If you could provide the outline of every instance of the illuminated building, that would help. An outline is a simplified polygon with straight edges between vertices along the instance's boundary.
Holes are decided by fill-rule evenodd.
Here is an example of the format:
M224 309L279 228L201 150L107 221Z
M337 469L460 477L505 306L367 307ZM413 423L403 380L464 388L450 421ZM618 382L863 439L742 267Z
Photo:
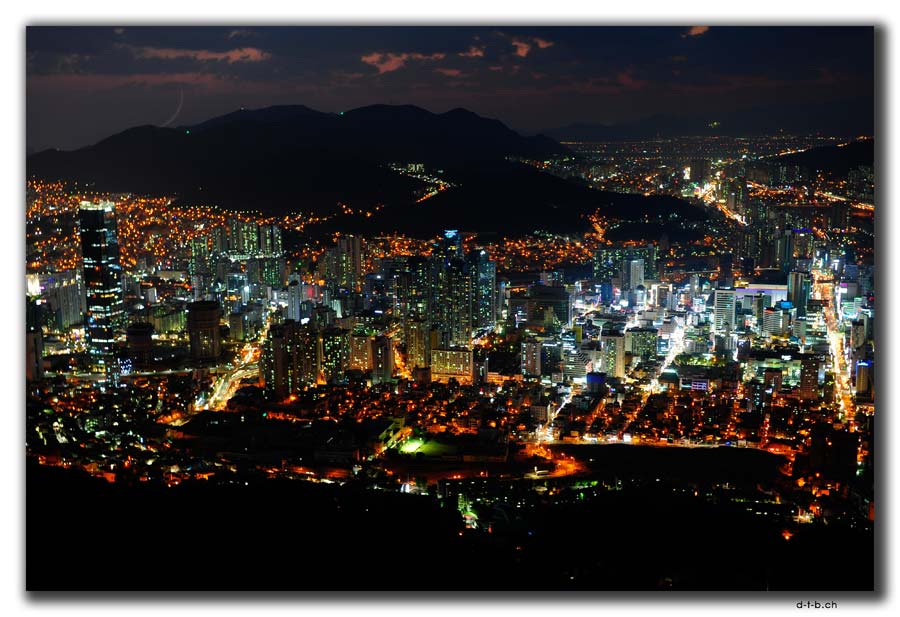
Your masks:
M84 323L86 297L81 275L74 270L52 273L38 276L39 294L46 299L47 307L47 326L53 331L64 332L73 327L81 327Z
M299 322L288 320L271 327L263 347L260 360L260 366L266 394L279 399L286 398L305 384L309 382L304 377L301 365L301 346L302 340Z
M541 355L542 345L541 341L533 337L530 337L521 343L521 369L523 374L537 376L541 376Z
M345 235L338 237L336 246L327 250L320 259L320 268L324 269L323 274L327 284L334 290L343 289L355 292L360 291L360 287L362 275L362 253L364 249L363 239L358 236Z
M808 273L794 271L789 273L787 291L787 299L797 310L797 316L806 316L808 303L811 291L811 279Z
M471 341L473 326L472 293L472 280L464 262L460 259L453 258L446 262L444 267L439 307L442 317L443 344L447 346L467 346Z
M260 254L269 257L280 257L283 255L282 236L281 229L276 225L261 225L258 227L259 239L258 246Z
M220 305L214 301L196 301L188 304L187 327L190 342L191 356L195 362L211 362L219 358L221 351L220 316L221 312Z
M607 375L620 378L625 376L625 338L623 333L619 332L611 332L610 334L601 334L601 371L607 373Z
M373 367L373 350L372 345L374 337L364 333L356 333L354 332L350 338L349 370L371 371Z
M253 222L246 222L232 217L229 221L229 244L230 252L233 257L247 257L255 255L259 252L259 227L257 223Z
M639 357L643 360L648 360L654 358L657 352L657 339L658 331L653 328L632 328L625 331L624 335L625 339L624 347L625 351Z
M303 285L297 280L293 280L288 284L287 291L287 309L286 318L292 320L299 322L302 316L302 305L305 299L303 295Z
M182 308L162 305L151 307L146 320L153 325L155 332L160 333L180 333L184 331L186 324L186 316L185 312Z
M116 330L123 328L124 312L122 274L119 258L119 247L115 207L111 201L95 203L83 201L79 209L80 237L83 260L84 283L86 294L86 332L92 370L109 374L116 370L114 355Z
M284 275L285 265L283 259L276 257L258 257L247 260L247 265L248 281L252 284L258 284L274 288L280 288L284 283L285 276Z
M322 346L323 350L322 361L322 368L326 382L331 383L343 381L345 372L349 369L350 331L334 327L325 329L322 333Z
M378 336L373 339L371 344L373 361L372 376L372 380L374 384L384 383L392 379L394 368L394 360L393 343L390 337L386 336Z
M714 312L714 331L717 333L731 333L735 328L735 290L731 289L715 289Z
M563 287L549 287L535 283L528 289L527 310L528 320L544 320L545 313L549 308L562 325L568 325L572 319L573 304L571 294Z
M452 378L462 384L471 384L474 377L473 353L472 349L448 347L432 349L431 377L437 381L445 381Z
M28 299L26 307L26 382L43 380L44 371L43 366L43 339L39 306L35 300Z
M472 284L472 325L474 329L493 328L496 323L497 312L496 289L496 263L490 260L485 250L472 251L467 258L470 268L470 276Z
M190 246L191 256L188 269L191 275L204 275L209 273L209 259L210 259L208 238L205 236L200 236L190 240Z
M856 373L855 384L856 395L861 398L867 398L871 394L872 384L872 377L873 373L871 363L868 361L859 361L856 366Z
M608 283L614 278L624 279L629 272L625 270L628 262L640 259L644 261L644 268L643 277L654 279L658 276L656 260L657 248L654 244L642 245L633 245L620 243L599 248L594 255L593 268L593 276L603 283Z
M818 400L820 397L819 384L819 368L820 364L819 357L813 354L804 354L801 358L801 365L799 391L800 397L805 400Z
M407 355L407 364L409 368L423 368L431 366L431 326L427 321L421 320L409 320L406 325L406 335L405 335Z
M634 290L644 285L644 263L643 259L634 259L627 262L626 279L624 283L625 289Z

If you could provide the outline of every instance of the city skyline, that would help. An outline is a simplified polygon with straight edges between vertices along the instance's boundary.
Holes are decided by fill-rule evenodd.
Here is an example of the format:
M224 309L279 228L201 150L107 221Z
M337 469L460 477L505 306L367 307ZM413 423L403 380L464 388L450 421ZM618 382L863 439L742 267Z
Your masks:
M876 270L876 135L860 128L874 119L873 27L405 28L373 28L123 28L30 27L26 37L29 121L64 140L109 130L107 139L79 150L31 152L25 159L25 399L28 502L26 582L29 589L535 590L872 591L876 588L875 533L882 493L875 490L878 305ZM429 109L448 84L475 78L479 65L491 81L470 83L482 101L523 102L508 115L581 121L578 105L615 99L617 127L573 126L539 137L494 120L485 107ZM176 92L177 108L163 121L117 128L116 106L143 118L150 107L123 105L138 82L148 104ZM334 95L332 108L279 103L283 86L310 75ZM81 124L62 131L42 114L49 99L72 95ZM126 550L116 569L86 530L99 519ZM57 533L56 503L79 497L71 533ZM336 107L360 83L377 84L364 106ZM73 555L78 568L46 568L44 556ZM522 77L526 64L567 69L564 74ZM369 72L328 81L354 61ZM235 110L232 91L260 101ZM643 123L645 104L667 116ZM797 109L809 123L784 125ZM104 101L88 114L78 108L88 100ZM825 36L834 44L799 52Z

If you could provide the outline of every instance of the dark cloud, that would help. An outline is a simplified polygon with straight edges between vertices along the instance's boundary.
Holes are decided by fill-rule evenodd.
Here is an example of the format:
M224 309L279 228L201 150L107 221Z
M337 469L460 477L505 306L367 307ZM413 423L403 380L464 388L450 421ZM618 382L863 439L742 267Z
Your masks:
M127 24L104 27L30 27L26 34L27 143L34 148L83 146L135 124L164 123L184 91L184 104L178 122L196 122L236 108L298 103L330 112L373 103L409 103L440 111L459 106L500 119L516 129L528 131L576 122L626 123L647 115L731 112L758 105L794 105L874 95L874 33L871 27L550 27L249 27L241 25L208 27L152 27Z

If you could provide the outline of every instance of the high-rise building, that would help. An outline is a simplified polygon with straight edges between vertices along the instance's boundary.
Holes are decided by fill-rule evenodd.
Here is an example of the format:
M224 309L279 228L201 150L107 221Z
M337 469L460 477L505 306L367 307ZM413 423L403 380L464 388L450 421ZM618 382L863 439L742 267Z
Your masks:
M209 273L210 269L210 263L209 240L207 236L199 236L191 239L189 244L191 253L188 269L191 275L204 275Z
M731 333L735 328L735 291L732 289L715 289L714 312L714 331L717 333Z
M522 352L521 367L523 375L541 376L541 360L542 342L534 337L530 337L522 342Z
M431 363L431 326L427 321L421 320L409 320L406 325L406 339L407 358L406 362L409 369L430 367Z
M98 372L115 373L117 363L114 357L116 331L124 327L124 310L122 274L119 258L119 248L115 207L109 200L96 203L82 201L79 210L80 236L83 260L84 282L86 294L86 334L92 369Z
M349 330L331 327L322 332L322 345L323 349L322 364L325 380L330 383L342 381L349 366L350 338L351 334Z
M470 268L470 276L472 287L472 325L474 329L494 328L496 321L497 314L496 283L496 264L489 257L485 250L470 252L467 258Z
M281 324L273 325L270 329L261 353L260 364L266 395L282 399L288 397L291 393L295 392L305 383L310 383L305 381L301 369L301 341L300 325L295 320L287 320Z
M627 272L627 279L624 286L626 289L633 290L637 289L638 286L644 286L644 259L633 259L628 261Z
M362 255L364 248L363 240L358 236L344 235L338 238L335 246L325 251L320 261L322 272L327 284L334 290L342 289L354 292L360 291L362 275Z
M231 255L246 257L256 255L259 251L259 227L257 223L243 221L232 217L229 221L230 236L229 241Z
M625 351L644 360L648 360L654 358L657 353L657 345L658 331L654 328L631 328L625 331Z
M798 316L806 316L807 312L807 306L811 292L811 282L809 273L793 271L788 274L788 284L787 299L796 308Z
M259 252L263 255L269 257L281 257L283 253L282 240L282 235L280 227L276 225L259 225Z
M372 380L374 384L384 383L390 381L393 375L394 367L393 341L389 336L376 336L372 341L372 353L373 359Z
M627 263L633 260L642 259L644 263L644 277L654 279L658 276L656 260L657 256L657 248L654 244L642 245L633 245L621 243L602 247L595 253L593 265L593 276L603 283L608 283L614 278L624 279L628 276Z
M856 366L856 374L855 385L856 395L861 398L867 398L871 395L873 378L872 380L873 373L870 361L859 361Z
M799 392L801 398L805 400L817 400L820 398L818 377L820 364L819 357L814 354L804 354L801 358L801 368Z
M373 367L373 345L374 337L365 333L358 333L354 332L350 338L349 369L365 372L371 371Z
M215 301L195 301L188 305L187 325L192 359L197 362L208 362L216 360L221 355L221 338L220 323L221 309L219 303Z
M43 363L43 341L40 306L36 300L28 298L26 306L26 382L39 381L44 377Z
M466 348L437 348L432 350L432 361L431 370L433 380L442 381L452 378L463 384L470 384L474 378L473 350Z
M471 343L472 333L472 280L465 262L461 259L451 258L443 261L443 268L439 274L439 279L438 301L436 305L440 319L439 324L442 335L442 347L466 347Z
M625 338L623 333L619 332L613 332L601 335L601 371L612 377L616 377L620 378L625 376Z

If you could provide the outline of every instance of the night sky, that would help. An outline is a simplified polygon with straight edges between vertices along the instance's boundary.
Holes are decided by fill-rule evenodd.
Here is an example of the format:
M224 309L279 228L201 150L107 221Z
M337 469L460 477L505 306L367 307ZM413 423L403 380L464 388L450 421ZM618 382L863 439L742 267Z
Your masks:
M27 147L32 151L53 147L68 149L84 146L132 126L147 124L176 126L194 123L243 107L254 108L278 104L303 104L321 111L335 112L375 103L414 104L439 113L459 106L502 121L525 134L573 123L625 124L658 114L676 116L836 103L850 99L874 99L874 31L867 27L527 27L149 27L128 25L121 27L29 27L26 36Z

